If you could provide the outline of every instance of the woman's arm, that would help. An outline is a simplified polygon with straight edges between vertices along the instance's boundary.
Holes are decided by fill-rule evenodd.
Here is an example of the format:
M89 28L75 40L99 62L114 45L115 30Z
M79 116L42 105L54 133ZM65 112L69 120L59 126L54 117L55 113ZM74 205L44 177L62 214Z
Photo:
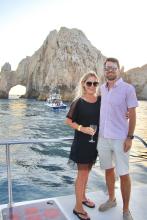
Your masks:
M71 127L72 128L81 132L86 133L84 134L94 135L95 131L90 127L84 127L81 125L75 122L74 122L69 118L68 117L65 121L65 123Z

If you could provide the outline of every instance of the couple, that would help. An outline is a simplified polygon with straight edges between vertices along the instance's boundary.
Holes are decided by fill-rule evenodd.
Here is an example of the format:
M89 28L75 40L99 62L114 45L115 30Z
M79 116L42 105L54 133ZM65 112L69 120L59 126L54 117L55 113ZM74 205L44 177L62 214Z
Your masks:
M75 134L70 153L70 160L74 161L77 165L77 176L75 184L76 203L73 212L80 220L91 220L88 214L84 209L83 205L93 208L96 207L94 203L86 197L86 187L89 173L97 157L97 140L98 142L98 150L101 168L105 170L105 174L106 184L108 189L109 199L104 203L99 206L99 211L105 211L117 205L116 201L114 188L115 184L115 175L113 162L113 158L115 158L115 165L116 171L120 178L121 191L123 203L123 219L126 220L134 220L133 219L129 210L129 205L131 186L129 174L129 152L131 148L134 130L135 129L136 117L135 109L137 106L137 100L134 88L129 84L123 81L120 77L120 68L118 60L114 58L107 58L104 64L104 69L105 77L107 82L100 87L100 94L98 94L98 88L99 80L97 75L92 71L84 75L80 80L77 97L72 103L69 111L67 115L66 123L75 130ZM91 134L93 137L95 142L89 142ZM98 126L96 132L92 127L93 124ZM125 113L129 112L129 118L128 120Z

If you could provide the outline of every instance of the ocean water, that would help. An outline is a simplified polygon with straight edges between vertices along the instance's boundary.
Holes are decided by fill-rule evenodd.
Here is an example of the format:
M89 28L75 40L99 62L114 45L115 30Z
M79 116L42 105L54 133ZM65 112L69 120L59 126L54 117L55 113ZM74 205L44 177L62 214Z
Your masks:
M74 193L74 181L76 173L76 170L72 170L67 163L71 144L70 140L69 142L41 144L12 145L10 149L11 153L11 170L12 174L13 196L14 202L37 199L72 194ZM53 111L43 102L32 100L25 100L21 99L19 100L0 100L0 139L6 139L53 138L73 137L73 130L68 127L64 122L68 110L57 111ZM130 168L133 184L134 185L146 184L147 180L147 150L140 141L134 139L130 159ZM0 203L8 203L7 186L7 174L6 163L5 146L0 146ZM147 101L139 101L139 106L137 109L137 124L135 134L147 141ZM99 167L99 160L98 160L92 171L89 178L89 182L87 190L105 190L104 173ZM119 187L119 181L116 182L116 187Z

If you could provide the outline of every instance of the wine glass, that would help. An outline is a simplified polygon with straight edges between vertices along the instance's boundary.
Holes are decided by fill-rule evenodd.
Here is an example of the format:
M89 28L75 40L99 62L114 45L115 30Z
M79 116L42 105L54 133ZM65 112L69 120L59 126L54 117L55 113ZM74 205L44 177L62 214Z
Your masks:
M94 134L95 134L97 129L97 125L92 124L92 125L89 126L93 129L94 129ZM93 140L93 136L95 135L92 135L90 140L89 141L89 142L94 143L96 141Z

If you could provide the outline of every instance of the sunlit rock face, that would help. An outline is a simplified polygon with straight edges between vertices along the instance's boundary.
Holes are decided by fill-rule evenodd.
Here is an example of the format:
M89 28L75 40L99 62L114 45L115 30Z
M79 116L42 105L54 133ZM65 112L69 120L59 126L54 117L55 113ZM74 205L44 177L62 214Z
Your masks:
M10 89L15 86L19 84L25 86L27 85L27 71L25 71L28 66L26 60L27 62L27 58L22 61L19 63L18 70L14 71L11 71L11 65L9 63L3 64L5 65L1 68L0 77L0 98L8 98ZM19 68L19 67L20 66L22 67ZM24 64L25 62L25 66ZM23 67L25 68L22 68Z
M0 74L0 98L7 98L10 90L12 87L19 84L20 85L26 86L26 98L36 98L40 100L45 100L48 96L51 91L55 88L59 88L63 99L64 100L68 101L73 99L75 92L75 88L77 85L81 76L85 73L91 70L95 71L100 77L103 76L103 65L105 58L100 51L95 48L86 37L83 32L77 29L70 29L63 27L58 31L54 30L50 32L43 44L31 57L27 57L20 62L16 71L11 71L11 65L7 62L2 68ZM147 67L145 66L141 68L137 68L130 70L123 75L127 81L132 83L135 87L139 98L146 99L147 95L147 88L146 84L147 76L146 77Z
M16 76L15 78L15 72L13 71L11 71L11 65L9 63L5 63L2 67L1 69L0 76L0 98L8 98L8 94L9 90L11 87L12 85L13 87L13 77L15 81Z
M73 96L74 90L78 82L81 75L89 70L95 70L99 75L102 73L102 69L104 58L99 50L93 47L84 34L80 31L76 29L72 29L70 30L66 28L61 28L59 32L52 32L53 38L57 40L52 42L52 38L49 36L48 40L49 45L52 45L52 53L50 53L50 48L47 52L49 58L49 53L51 56L51 60L52 60L49 64L48 73L45 79L45 86L51 84L52 88L57 85L60 87L62 94L65 99L69 97ZM49 43L50 41L53 43Z
M86 37L80 30L74 29L69 29L62 27L59 32L55 30L51 32L44 42L41 48L30 58L29 63L29 80L27 86L27 96L30 97L36 94L38 98L43 99L43 97L47 97L50 91L55 88L59 88L62 96L64 100L71 100L74 95L74 90L81 76L82 75L89 70L95 70L99 75L102 73L103 69L104 56L94 47L91 44Z
M7 62L2 66L1 71L1 72L5 73L3 72L10 72L11 70L11 65Z
M141 67L134 68L130 70L125 73L125 77L126 81L127 81L132 84L133 84L136 89L137 95L138 98L140 99L147 100L147 65L145 65Z
M27 57L20 62L16 71L11 72L11 66L4 66L1 71L1 75L0 90L1 91L7 94L12 86L14 86L18 84L26 86L26 98L35 98L44 99L48 96L50 91L54 88L59 88L62 96L64 100L71 100L74 95L74 90L81 76L82 75L89 70L93 70L99 75L101 75L103 71L103 67L104 57L99 50L95 48L81 31L76 29L70 29L63 27L58 32L55 30L51 32L46 39L43 44L31 57ZM3 71L5 69L8 71Z

